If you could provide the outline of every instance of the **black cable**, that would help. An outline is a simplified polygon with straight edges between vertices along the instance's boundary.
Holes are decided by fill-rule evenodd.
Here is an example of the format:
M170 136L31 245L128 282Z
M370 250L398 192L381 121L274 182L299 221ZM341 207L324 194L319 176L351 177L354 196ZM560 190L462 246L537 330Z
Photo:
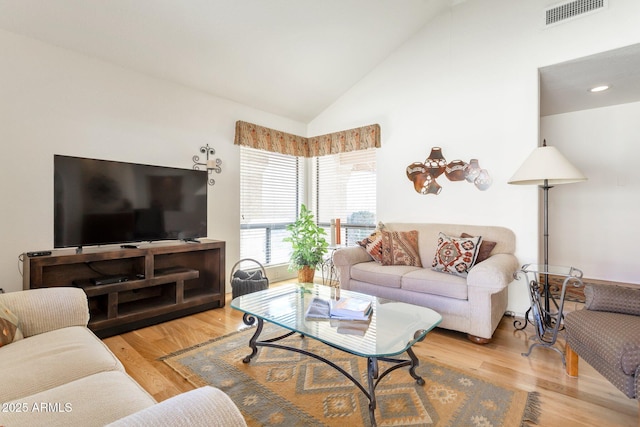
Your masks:
M23 265L24 259L24 254L20 254L18 257L19 262L18 265L18 270L21 277L23 277L23 272L21 268L21 265Z
M85 262L86 265L93 271L101 275L102 276L109 276L113 274L107 274L104 272L97 269L92 265L94 263L92 262Z

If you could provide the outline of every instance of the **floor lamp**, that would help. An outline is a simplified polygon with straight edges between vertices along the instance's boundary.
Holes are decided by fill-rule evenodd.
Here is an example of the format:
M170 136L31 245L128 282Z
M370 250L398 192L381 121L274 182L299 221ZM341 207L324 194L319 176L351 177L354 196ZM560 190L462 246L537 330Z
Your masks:
M518 185L538 185L543 191L543 244L544 266L546 271L548 267L548 190L556 185L580 182L588 180L585 176L564 157L555 147L547 146L545 140L542 145L534 150L507 183ZM544 274L545 282L544 286L545 292L545 311L549 314L549 287L548 274Z

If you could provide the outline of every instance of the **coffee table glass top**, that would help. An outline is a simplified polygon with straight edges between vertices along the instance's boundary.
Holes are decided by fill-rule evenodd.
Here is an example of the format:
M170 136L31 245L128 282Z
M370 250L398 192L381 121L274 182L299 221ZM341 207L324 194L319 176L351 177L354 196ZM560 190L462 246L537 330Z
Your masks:
M386 357L400 354L425 337L427 333L439 324L443 318L436 312L427 308L316 284L289 284L275 287L237 297L230 304L234 308L287 329L316 339L353 354L365 357ZM309 304L315 296L327 300L349 297L370 300L373 311L369 322L346 320L305 319L305 315Z

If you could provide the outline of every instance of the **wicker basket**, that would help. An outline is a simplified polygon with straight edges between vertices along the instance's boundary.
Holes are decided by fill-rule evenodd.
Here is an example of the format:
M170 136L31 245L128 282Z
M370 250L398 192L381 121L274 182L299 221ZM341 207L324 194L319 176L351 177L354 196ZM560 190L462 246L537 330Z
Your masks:
M232 298L258 291L267 289L269 285L269 281L266 275L266 271L261 263L253 259L246 258L238 261L231 270L230 281L232 288ZM255 269L247 270L243 270L237 269L241 263L246 261L250 261L258 265Z

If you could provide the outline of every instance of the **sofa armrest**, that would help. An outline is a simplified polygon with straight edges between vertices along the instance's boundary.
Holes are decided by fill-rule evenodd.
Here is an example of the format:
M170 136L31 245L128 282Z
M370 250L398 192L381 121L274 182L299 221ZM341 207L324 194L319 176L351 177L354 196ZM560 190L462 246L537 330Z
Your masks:
M513 274L518 270L519 266L517 258L512 254L496 254L472 267L468 272L467 281L468 286L473 287L478 287L491 289L497 292L504 288L513 281Z
M89 312L86 294L80 288L64 287L52 287L27 290L0 294L0 301L8 307L19 319L19 327L25 337L39 334L53 330L71 326L87 326L89 319Z
M605 285L589 284L585 286L585 307L587 310L612 312L640 316L640 288L635 288L612 285Z
M209 426L214 427L243 427L247 425L238 408L228 396L219 389L209 386L205 386L173 397L125 417L108 425L110 427L149 427L163 425L177 427Z
M337 270L341 289L349 290L351 282L351 267L356 264L367 262L372 262L373 258L369 255L365 249L359 246L353 246L351 247L341 248L335 251L333 255L333 263Z
M365 249L360 246L351 246L349 247L341 248L335 251L333 255L333 262L336 267L340 267L349 266L359 263L372 261L372 257L367 253Z

